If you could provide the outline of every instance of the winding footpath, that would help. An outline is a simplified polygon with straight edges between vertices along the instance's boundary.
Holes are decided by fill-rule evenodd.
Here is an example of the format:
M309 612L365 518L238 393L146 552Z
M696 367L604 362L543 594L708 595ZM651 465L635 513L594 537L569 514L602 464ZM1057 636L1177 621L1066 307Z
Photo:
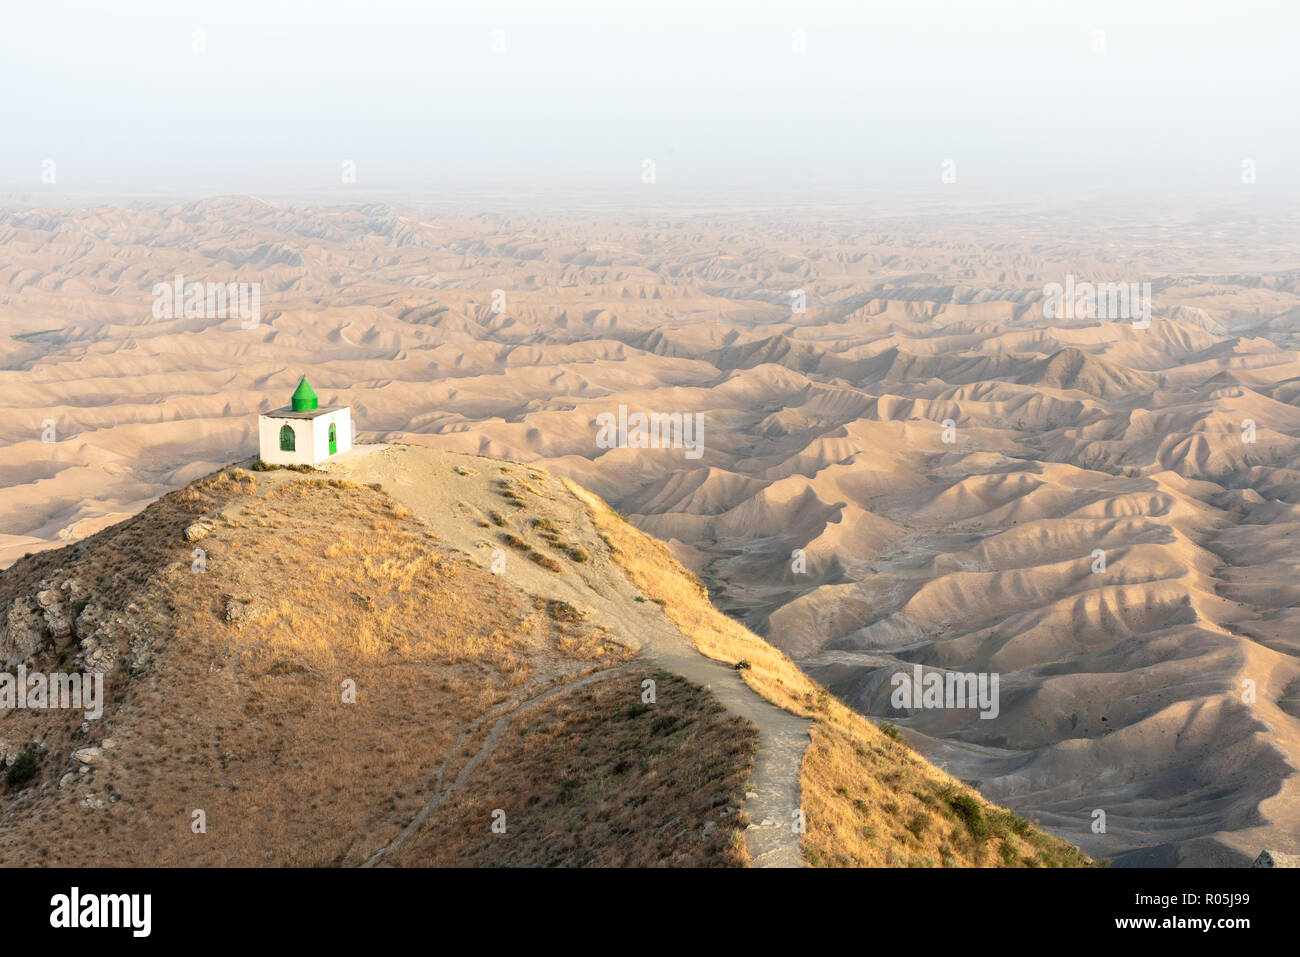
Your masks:
M391 844L375 854L363 866L372 866L406 842L491 751L515 717L552 697L623 671L635 663L663 668L711 690L726 710L750 720L758 729L759 746L744 807L751 822L745 836L751 863L758 867L803 867L797 822L800 805L799 774L812 722L782 710L748 687L735 669L701 655L655 603L645 601L614 559L597 545L589 562L574 566L564 575L553 573L523 558L510 556L505 574L512 583L535 596L566 601L588 611L590 623L607 627L614 638L638 651L631 664L593 673L501 707L467 728L444 762L486 721L496 720L480 749L460 771L450 787L442 787L442 770L431 799ZM414 446L363 446L328 463L324 469L340 478L363 483L377 482L396 500L411 510L444 544L462 552L481 565L490 568L495 544L470 516L505 508L494 483L501 478L501 467L526 473L528 466ZM555 479L547 475L535 497L530 496L528 517L545 517L569 527L577 540L593 544L601 541L584 505Z

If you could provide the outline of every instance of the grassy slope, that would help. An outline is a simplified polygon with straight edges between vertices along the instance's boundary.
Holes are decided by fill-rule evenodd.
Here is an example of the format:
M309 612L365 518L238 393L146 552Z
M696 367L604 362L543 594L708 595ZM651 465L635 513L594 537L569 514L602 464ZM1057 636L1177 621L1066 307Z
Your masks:
M162 498L139 515L73 546L24 559L0 574L0 634L15 601L32 601L44 581L80 623L67 638L45 635L27 667L47 671L83 667L92 631L107 671L105 716L82 734L80 711L0 712L0 749L36 757L34 775L0 793L0 865L344 865L360 863L393 839L424 805L442 773L447 782L482 744L496 715L552 685L627 662L626 649L442 546L396 502L372 487L278 471L255 474L231 468ZM535 790L543 806L578 823L586 857L558 862L737 863L742 814L725 814L752 763L752 739L700 689L684 692L673 729L627 713L617 702L636 692L619 676L560 696L517 720L498 746L518 764L488 762L518 794ZM440 838L482 863L557 863L550 817L523 808L489 856L474 847L491 822L477 814L477 796L499 807L482 772L436 819ZM687 808L690 833L658 833L664 805ZM80 775L73 751L92 745L105 749L91 772ZM607 829L591 824L596 809L612 804L630 809ZM184 530L201 517L214 529L196 543L185 542ZM342 702L343 681L356 684L356 704ZM206 814L206 834L191 828L196 808ZM207 570L193 572L194 548L203 549ZM636 812L647 793L655 803Z
M571 483L570 490L587 504L596 526L637 587L656 603L704 655L732 664L748 662L742 676L759 694L790 712L816 720L801 772L802 806L807 820L802 849L809 864L834 866L1086 866L1093 863L1069 843L1048 834L1008 810L992 805L976 792L914 754L902 739L886 734L807 677L784 654L711 606L705 586L673 558L667 547L631 526L595 495Z
M385 860L398 866L507 866L525 864L552 866L743 866L747 857L741 830L746 821L740 807L757 744L757 732L746 720L728 715L708 692L671 673L634 670L586 686L548 703L505 738L462 790L456 792L429 825L407 846ZM498 809L505 813L505 834L492 834L486 825ZM656 681L657 703L641 704L643 680Z

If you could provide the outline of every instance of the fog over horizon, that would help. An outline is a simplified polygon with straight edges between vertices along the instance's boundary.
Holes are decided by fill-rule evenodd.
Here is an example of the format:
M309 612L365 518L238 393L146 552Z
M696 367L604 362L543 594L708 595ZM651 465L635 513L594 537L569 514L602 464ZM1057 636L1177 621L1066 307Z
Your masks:
M772 867L981 868L977 883L942 898L945 926L982 928L1007 900L1023 905L1025 884L998 886L983 868L1300 868L1300 124L1295 121L1297 4L1251 0L324 0L14 4L0 33L0 867L240 868L242 899L274 900L275 918L229 917L235 927L321 923L281 889L246 893L253 871L298 867ZM1133 880L1131 913L1256 915L1232 878ZM1072 933L1125 915L1110 890L1035 878L1035 914ZM158 913L182 921L211 894L167 870ZM435 884L419 874L420 904L384 899L370 913L421 913ZM64 700L63 689L103 680L102 709ZM936 896L894 921L933 922Z
M1217 10L1207 3L934 2L784 3L566 3L554 5L272 0L268 2L166 3L143 0L122 9L83 1L10 9L0 44L0 81L8 92L0 112L0 201L60 202L79 197L196 197L236 193L291 195L343 202L406 194L582 192L628 200L655 186L657 203L711 191L718 197L768 199L858 190L998 197L1086 193L1194 195L1229 203L1246 191L1289 200L1300 192L1300 135L1294 121L1293 39L1300 17L1293 5L1259 0Z

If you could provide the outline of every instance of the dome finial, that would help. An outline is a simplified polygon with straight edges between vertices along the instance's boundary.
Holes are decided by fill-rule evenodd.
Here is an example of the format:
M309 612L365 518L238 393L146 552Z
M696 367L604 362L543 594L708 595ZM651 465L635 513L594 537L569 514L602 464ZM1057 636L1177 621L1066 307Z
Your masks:
M318 406L318 397L308 382L304 374L292 396L291 405L293 411L298 412L316 410Z

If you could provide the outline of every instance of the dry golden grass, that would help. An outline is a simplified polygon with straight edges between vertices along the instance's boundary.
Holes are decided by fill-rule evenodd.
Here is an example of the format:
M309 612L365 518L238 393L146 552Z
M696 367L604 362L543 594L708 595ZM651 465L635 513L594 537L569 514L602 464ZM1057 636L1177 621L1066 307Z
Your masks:
M106 716L81 735L81 712L8 711L0 715L0 740L44 743L35 777L0 794L0 865L310 866L359 864L390 843L482 744L498 716L541 692L626 661L630 653L571 605L533 598L440 544L406 509L370 486L276 470L256 474L231 468L165 497L134 518L67 549L40 554L0 574L0 601L32 595L38 582L77 578L107 614L128 614L148 627L117 636L117 665L106 679ZM736 863L737 818L723 822L716 802L735 799L753 758L746 733L699 688L677 695L682 727L669 730L606 711L630 692L623 684L570 690L521 715L503 742L514 758L490 758L474 780L537 799L516 823L510 863L554 863L549 843L529 830L529 816L543 804L564 815L599 862L660 863L686 853L690 863ZM569 779L608 751L636 766L556 804L554 783ZM634 830L661 824L658 808L685 807L702 830L707 816L718 817L706 840ZM158 642L153 666L133 675L125 666L129 645L145 636ZM111 741L95 771L58 784L76 765L72 752ZM53 671L71 649L43 648L30 666ZM198 543L185 542L183 531L201 517L213 527ZM204 552L206 571L190 570L195 547ZM206 833L194 832L195 810L205 813ZM470 859L495 863L465 843Z
M986 800L976 792L914 754L902 740L887 735L805 675L785 654L711 606L703 583L679 564L664 545L631 526L594 494L568 482L569 489L585 503L603 540L633 581L706 656L731 664L749 663L740 674L756 692L786 710L815 720L799 778L807 824L802 850L809 864L835 866L1072 866L1092 864L1076 848Z
M450 865L501 866L539 863L548 866L741 866L747 861L743 837L746 820L740 807L757 745L757 732L749 722L728 714L707 691L671 673L634 670L610 676L538 706L517 719L489 758L439 810L435 821L386 862L400 866ZM642 680L651 677L658 683L655 705L641 704ZM504 811L505 833L492 833L493 812Z
M119 609L131 606L162 624L163 648L151 672L133 677L121 666L105 680L111 705L85 738L76 734L81 712L7 712L0 720L0 738L46 742L35 784L49 784L45 794L28 793L0 836L3 863L228 865L357 863L391 839L418 810L438 769L465 725L510 701L626 657L626 650L582 622L556 620L527 596L440 545L401 506L366 486L276 472L257 475L232 469L166 497L129 522L0 578L6 594L27 594L39 579L74 576L88 585L95 600ZM98 744L106 737L114 741L100 768L59 789L75 748ZM202 515L215 529L197 543L206 554L206 572L193 574L184 528ZM190 831L195 809L206 812L206 834ZM344 681L355 683L356 703L344 703ZM56 669L50 649L39 666Z

